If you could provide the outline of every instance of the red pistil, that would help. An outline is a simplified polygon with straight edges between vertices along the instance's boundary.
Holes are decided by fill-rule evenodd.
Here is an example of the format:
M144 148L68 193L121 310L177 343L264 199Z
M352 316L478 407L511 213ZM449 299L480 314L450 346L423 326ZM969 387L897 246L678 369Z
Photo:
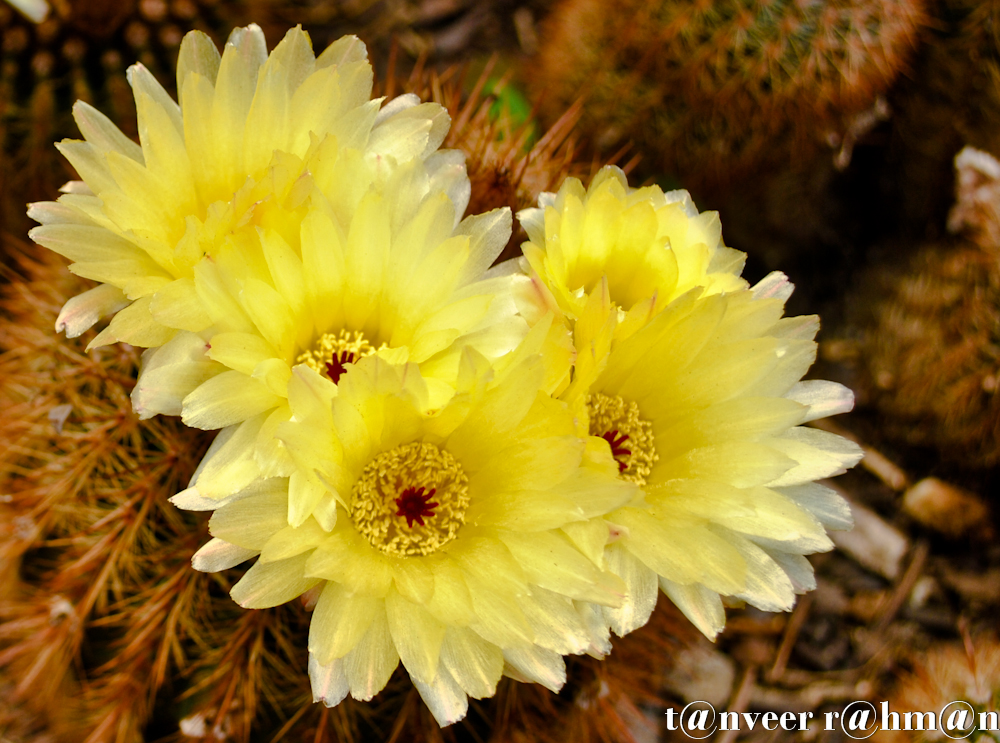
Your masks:
M623 444L629 439L629 436L624 434L619 435L619 431L615 429L604 433L601 437L609 443L614 458L617 460L620 473L625 471L628 466L627 462L622 461L621 457L630 456L632 453L630 449L624 448Z
M342 374L346 373L346 364L355 362L357 358L355 353L348 351L341 351L343 352L333 354L330 362L326 363L327 376L337 385Z
M395 515L406 517L409 529L415 520L421 526L425 525L423 517L431 517L435 514L432 509L439 506L439 502L428 502L436 493L435 487L425 494L425 487L416 488L412 487L405 489L399 498L394 499L399 509Z

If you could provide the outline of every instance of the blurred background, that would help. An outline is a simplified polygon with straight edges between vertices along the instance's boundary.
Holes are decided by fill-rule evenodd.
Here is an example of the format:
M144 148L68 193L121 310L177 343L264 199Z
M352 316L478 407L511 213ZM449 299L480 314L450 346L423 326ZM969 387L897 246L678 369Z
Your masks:
M959 698L984 711L1000 703L1000 544L996 539L1000 448L1000 103L1000 3L996 0L249 0L55 0L19 5L0 1L0 402L6 413L0 425L0 741L315 740L687 741L665 726L665 710L703 699L729 711L814 713L816 719L856 700L889 701L894 710L936 710ZM85 284L27 240L26 202L51 199L73 174L51 143L78 136L70 111L75 99L90 101L135 138L135 113L124 70L138 60L172 92L177 50L185 32L200 28L222 44L233 26L259 23L273 48L290 26L303 25L318 51L345 33L357 34L368 46L381 95L413 92L446 105L454 121L446 146L466 150L476 212L506 204L519 211L572 174L585 180L607 162L625 167L632 183L688 189L700 210L719 210L726 244L747 253L750 282L781 269L797 286L788 314L821 314L820 353L811 376L839 381L856 390L857 410L822 425L858 441L868 452L863 464L832 483L851 503L857 527L836 537L837 551L812 557L819 585L786 616L733 606L725 633L711 645L662 601L651 625L619 642L608 662L576 661L561 695L511 683L472 711L467 722L439 732L402 675L370 705L346 703L329 711L310 703L303 651L308 615L301 606L242 613L226 597L229 578L194 574L185 565L205 534L205 522L164 502L186 480L209 440L171 420L137 422L127 404L138 355L126 346L83 352L88 338L68 340L51 331L58 308ZM815 722L807 732L718 733L716 741L836 741L848 738ZM516 256L523 235L515 234L504 257Z

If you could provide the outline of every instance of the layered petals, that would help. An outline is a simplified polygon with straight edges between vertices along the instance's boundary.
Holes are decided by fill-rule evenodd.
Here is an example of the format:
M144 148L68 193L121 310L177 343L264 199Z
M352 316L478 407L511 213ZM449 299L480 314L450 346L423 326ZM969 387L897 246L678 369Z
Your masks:
M190 302L197 265L217 252L231 236L254 231L276 209L295 209L307 194L310 168L325 182L337 176L320 164L345 147L358 152L355 160L404 162L427 159L438 149L450 124L444 108L404 95L381 108L382 99L371 100L373 76L364 45L355 37L343 37L316 58L307 34L299 28L290 30L269 56L261 28L253 25L234 31L221 54L202 32L190 32L181 45L177 69L178 104L140 63L127 71L137 110L139 143L130 140L104 115L84 102L77 102L73 112L84 141L67 140L57 145L83 181L70 184L60 202L33 204L28 213L42 224L30 233L35 241L70 259L72 272L101 283L100 287L68 302L56 325L76 336L105 316L117 312L113 326L99 336L98 344L122 341L146 347L162 346L179 329L198 333L208 324L206 310Z
M313 184L308 198L298 210L274 209L266 224L244 235L230 236L210 261L197 266L192 280L171 284L172 298L159 304L155 315L185 339L192 353L170 355L168 370L159 351L141 371L134 398L143 415L179 412L187 425L207 429L240 425L260 414L286 416L293 370L306 369L327 381L339 381L341 374L363 356L374 354L394 362L416 361L426 371L430 394L441 402L454 393L462 351L470 347L490 361L509 353L525 336L528 324L519 317L506 281L483 280L484 269L496 256L510 234L510 213L504 210L460 220L463 204L452 201L453 182L467 181L464 168L452 169L450 153L438 153L425 161L359 166L354 173L360 197L354 210L345 210ZM291 475L264 437L252 452L262 476ZM318 498L318 482L306 471L314 496ZM324 166L319 162L309 178L320 178ZM168 373L175 382L168 391L162 378ZM349 161L357 152L338 153ZM292 522L301 523L302 511Z
M655 313L692 288L703 287L711 294L746 288L746 282L739 277L745 256L723 245L718 213L708 212L699 214L686 190L665 193L655 186L634 190L629 188L624 173L615 166L604 167L586 190L577 179L568 178L557 193L542 194L538 207L524 210L517 215L530 240L523 245L525 269L537 278L537 299L576 320L583 316L588 296L604 281L610 293L611 301L625 312Z
M289 419L276 428L296 465L291 477L261 479L219 501L209 525L214 539L196 555L195 567L213 570L260 553L257 561L233 590L233 598L248 608L273 605L313 588L320 590L310 629L310 674L316 699L333 706L347 696L370 700L401 661L437 721L446 726L465 715L469 698L491 697L503 673L558 689L566 678L562 656L606 648L607 639L590 606L621 607L626 595L626 582L581 550L565 529L597 519L635 499L637 488L616 478L614 461L594 462L577 435L570 407L538 393L545 369L534 356L499 371L467 349L468 364L478 369L443 406L438 408L418 364L393 364L376 354L352 364L337 384L308 368L297 369L288 382ZM337 517L329 527L306 507L301 525L289 524L299 476L313 477L336 504ZM190 492L175 499L182 507L202 508L209 500ZM509 503L545 504L545 517L531 516L529 506L509 512ZM238 429L219 449L221 459L230 441L244 434ZM577 505L571 495L577 486L586 494Z
M716 214L699 214L685 192L662 193L656 187L630 190L621 171L606 167L587 189L570 178L556 194L544 194L538 207L518 214L529 237L522 264L532 289L518 291L521 304L546 308L562 315L576 352L571 378L559 395L578 412L579 430L605 459L616 461L621 479L640 486L642 497L605 517L619 536L603 550L605 563L628 587L623 604L602 609L604 621L619 636L644 625L654 607L658 587L710 638L724 627L723 596L746 601L768 611L789 610L797 594L816 586L805 555L833 548L825 529L850 527L849 511L836 493L813 482L842 472L860 460L860 448L841 437L801 424L850 410L854 398L848 389L828 381L800 381L815 358L816 318L783 318L783 310L793 286L778 272L751 288L740 276L742 256L723 246Z

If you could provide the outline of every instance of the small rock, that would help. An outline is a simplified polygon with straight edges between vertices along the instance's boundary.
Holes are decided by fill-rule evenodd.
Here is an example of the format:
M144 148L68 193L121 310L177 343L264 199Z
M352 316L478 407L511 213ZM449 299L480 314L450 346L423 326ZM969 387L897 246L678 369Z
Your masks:
M989 508L978 495L931 477L923 479L906 491L903 498L903 508L906 513L923 525L949 537L956 538L972 534L983 537L989 536Z
M914 585L907 599L908 606L912 609L920 609L926 606L930 598L938 592L937 582L931 577L926 575L919 578Z
M49 622L54 626L60 624L63 620L68 619L75 623L78 619L73 605L65 598L59 595L55 595L50 600L50 609Z
M978 244L987 248L1000 245L1000 173L1000 162L989 153L967 146L955 157L956 181L956 202L948 217L948 230L954 233L965 233Z
M831 533L831 538L837 546L864 567L874 571L890 580L894 580L900 575L902 560L908 549L908 540L900 531L886 522L873 511L848 499L855 525L852 531Z
M679 653L665 683L667 689L677 694L687 702L700 701L707 701L718 709L725 705L732 693L736 675L735 664L728 656L717 650L705 640L685 649Z

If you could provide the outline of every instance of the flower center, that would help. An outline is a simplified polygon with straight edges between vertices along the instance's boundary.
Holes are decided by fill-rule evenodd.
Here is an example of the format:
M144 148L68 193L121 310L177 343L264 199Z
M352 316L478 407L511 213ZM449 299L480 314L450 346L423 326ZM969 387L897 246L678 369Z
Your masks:
M398 556L417 556L431 554L455 538L463 522L469 504L468 479L458 461L448 452L428 443L414 442L381 453L366 465L353 490L351 517L358 531L377 549L386 554Z
M620 473L624 471L628 466L627 459L632 453L630 449L623 447L624 443L628 441L629 436L624 434L619 435L619 431L616 429L601 434L601 438L604 438L610 445L613 457L617 460Z
M655 449L652 423L640 417L638 406L633 402L627 402L619 396L608 396L597 392L587 397L587 406L590 418L589 434L603 438L608 442L613 456L618 464L620 476L640 486L645 484L658 457Z
M377 349L369 343L361 331L340 330L338 334L330 333L323 334L313 348L302 353L296 359L296 364L304 364L337 384L342 374L346 372L347 365L357 362L360 358L373 354Z
M394 499L399 509L395 515L405 517L407 521L407 526L412 529L413 521L417 521L420 526L425 526L424 516L430 517L434 515L433 508L440 506L438 502L428 502L435 494L437 489L433 488L424 496L424 487L415 488L411 487L404 490L401 497Z

